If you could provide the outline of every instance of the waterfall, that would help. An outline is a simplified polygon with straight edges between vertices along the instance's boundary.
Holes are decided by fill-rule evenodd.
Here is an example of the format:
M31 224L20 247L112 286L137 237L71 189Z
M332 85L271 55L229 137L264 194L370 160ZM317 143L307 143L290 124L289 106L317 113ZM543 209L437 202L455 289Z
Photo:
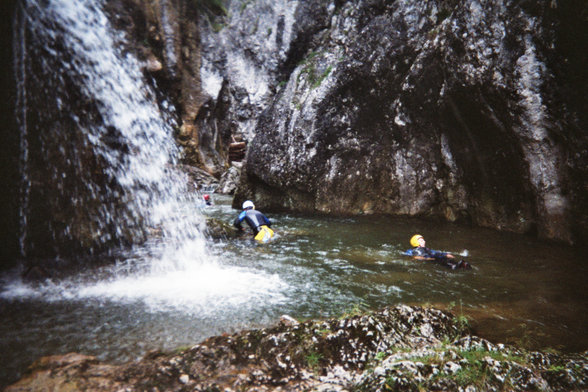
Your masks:
M26 97L26 86L25 56L26 52L25 47L25 23L17 23L13 39L14 57L14 67L17 83L17 91L16 106L18 109L16 116L17 123L21 131L20 144L20 172L22 176L21 184L19 212L20 222L19 244L21 255L26 258L26 249L25 245L26 239L26 228L27 226L26 213L28 209L28 203L30 184L27 165L28 159L28 141L26 117L27 104Z
M282 290L287 286L276 275L232 265L229 259L221 261L208 250L202 232L204 220L197 207L199 198L188 190L188 178L176 166L180 152L174 140L174 105L156 98L156 92L145 79L140 61L125 49L125 36L111 26L103 10L104 0L23 0L19 12L14 44L18 51L14 65L19 89L17 113L21 130L23 194L21 202L22 250L24 258L52 249L58 257L69 252L70 259L86 249L100 258L105 250L116 256L116 263L99 268L84 269L77 275L61 280L49 280L31 286L19 279L0 280L0 298L36 298L48 301L99 299L125 303L139 303L156 310L172 308L214 318L220 313L241 312L249 306L283 301Z
M34 167L41 171L54 164L52 171L46 173L47 181L45 194L54 199L71 198L72 215L82 214L83 218L69 220L61 227L55 223L51 225L54 240L72 240L91 230L81 241L93 240L93 247L108 243L124 243L139 244L150 239L152 232L177 247L194 241L202 242L199 216L185 209L192 199L187 190L187 177L175 168L179 153L173 137L173 108L169 103L157 104L154 91L145 83L140 62L123 48L124 36L113 29L102 9L103 1L53 0L49 1L27 0L24 5L18 45L20 51L16 66L18 75L20 123L22 132L23 208L21 219L23 225L22 248L25 256L29 215L30 176L41 176L30 172ZM39 95L53 96L46 112L39 115L25 105L31 87ZM31 164L30 139L34 133L40 140L41 146L33 153L38 162L44 155L42 163ZM35 118L36 130L31 132L29 117ZM79 101L85 101L82 108L78 108ZM98 176L90 171L101 171Z

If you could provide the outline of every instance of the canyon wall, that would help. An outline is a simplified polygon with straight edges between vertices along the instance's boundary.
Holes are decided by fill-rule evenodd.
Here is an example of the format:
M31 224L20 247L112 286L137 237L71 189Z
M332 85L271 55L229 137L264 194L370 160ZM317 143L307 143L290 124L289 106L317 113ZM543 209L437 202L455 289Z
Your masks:
M245 115L240 118L254 118L245 166L233 206L250 197L265 209L342 214L376 213L442 217L446 219L572 243L586 237L588 199L586 189L587 168L586 73L586 5L579 2L514 3L509 1L433 2L367 1L270 2L260 1L232 5L228 24L219 32L203 32L203 61L224 83L217 100L234 99L234 113L252 105L258 117Z

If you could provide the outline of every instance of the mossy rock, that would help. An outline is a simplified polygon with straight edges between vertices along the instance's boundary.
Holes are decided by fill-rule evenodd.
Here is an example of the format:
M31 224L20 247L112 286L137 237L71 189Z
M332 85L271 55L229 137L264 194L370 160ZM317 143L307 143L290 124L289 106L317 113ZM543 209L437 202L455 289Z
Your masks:
M243 232L240 231L233 227L232 224L228 223L216 218L206 218L206 227L204 232L206 236L212 239L218 240L219 239L230 239L239 238L243 236Z

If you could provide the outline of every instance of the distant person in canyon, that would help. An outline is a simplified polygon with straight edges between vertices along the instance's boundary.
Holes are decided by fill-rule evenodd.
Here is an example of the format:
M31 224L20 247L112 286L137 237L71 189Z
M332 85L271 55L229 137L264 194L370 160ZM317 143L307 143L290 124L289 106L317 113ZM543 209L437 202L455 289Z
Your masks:
M452 269L456 269L460 268L467 269L471 268L470 264L463 260L456 260L453 254L431 249L426 247L426 242L423 236L419 234L414 234L410 240L410 244L414 247L403 253L408 256L412 256L414 259L419 260L435 261Z
M275 234L271 228L271 222L264 214L257 210L255 210L255 206L253 202L247 199L242 206L243 210L235 220L233 225L240 231L244 230L241 224L244 219L251 229L255 240L261 243L269 242Z
M210 195L206 194L204 194L203 197L204 202L206 206L210 206L212 205L212 201L210 197Z

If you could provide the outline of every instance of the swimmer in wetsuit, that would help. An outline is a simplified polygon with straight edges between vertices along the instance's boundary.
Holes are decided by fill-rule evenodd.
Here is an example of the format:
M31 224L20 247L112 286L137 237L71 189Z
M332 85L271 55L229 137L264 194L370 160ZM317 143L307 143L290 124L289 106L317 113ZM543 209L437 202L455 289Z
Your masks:
M270 229L271 225L271 221L263 214L260 211L256 210L252 201L248 200L243 203L243 210L233 223L236 228L240 230L244 230L241 223L245 220L251 229L255 239L259 242L268 242L274 236L274 232Z
M463 260L456 260L453 254L427 248L425 240L423 236L419 234L416 234L410 238L410 244L414 247L403 253L418 260L425 260L434 261L453 269L462 268L467 269L471 268L470 264Z

